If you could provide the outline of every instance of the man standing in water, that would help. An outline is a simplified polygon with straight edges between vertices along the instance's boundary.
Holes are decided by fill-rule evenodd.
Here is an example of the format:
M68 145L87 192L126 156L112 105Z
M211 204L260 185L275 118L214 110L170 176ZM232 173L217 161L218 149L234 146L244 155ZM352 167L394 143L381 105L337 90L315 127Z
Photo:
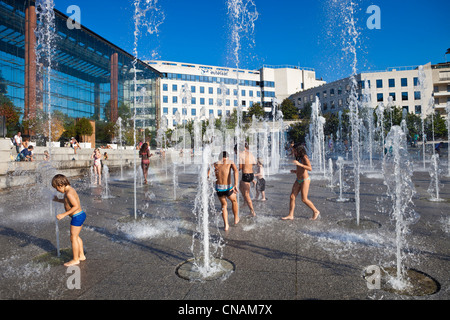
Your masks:
M232 205L232 209L234 216L234 220L235 226L239 221L237 197L236 194L238 193L237 186L237 182L239 178L238 170L234 162L230 160L226 151L223 151L218 162L214 163L215 174L216 178L216 184L215 188L220 201L222 206L222 214L224 222L224 228L227 232L229 228L228 218L227 203L227 198L231 201ZM234 184L231 183L231 170L235 171L234 172ZM208 172L208 178L209 176L209 170Z
M251 199L250 194L251 183L253 182L254 178L253 166L257 164L254 156L249 150L248 142L244 146L244 151L239 153L239 170L242 171L242 179L240 183L240 188L239 186L240 191L243 195L245 201L249 207L252 216L256 216ZM236 144L235 146L235 153L238 152Z

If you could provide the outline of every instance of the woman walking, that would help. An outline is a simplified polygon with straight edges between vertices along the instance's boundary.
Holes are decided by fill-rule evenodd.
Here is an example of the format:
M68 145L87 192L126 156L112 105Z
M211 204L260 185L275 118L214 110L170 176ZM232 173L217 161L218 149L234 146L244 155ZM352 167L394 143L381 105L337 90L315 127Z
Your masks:
M296 173L297 178L292 188L292 191L290 197L290 208L288 216L282 218L282 220L294 220L294 215L295 203L298 193L301 192L302 202L308 206L313 212L311 220L315 220L319 217L320 213L314 205L308 198L309 187L311 182L308 171L312 171L311 163L306 153L305 148L301 145L296 145L293 150L295 158L297 159L292 162L297 166L297 170L291 170L291 173Z
M139 155L141 159L141 165L143 172L144 180L144 184L147 184L147 179L149 166L150 162L150 158L153 154L150 153L150 149L148 143L143 143L140 149L139 154Z

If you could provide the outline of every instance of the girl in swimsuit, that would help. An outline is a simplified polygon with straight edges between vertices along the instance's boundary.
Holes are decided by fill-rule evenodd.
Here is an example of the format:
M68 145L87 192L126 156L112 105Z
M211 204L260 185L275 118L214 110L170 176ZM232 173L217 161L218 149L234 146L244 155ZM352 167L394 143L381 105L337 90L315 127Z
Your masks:
M97 176L98 180L98 185L101 185L101 154L99 149L97 148L96 148L91 156L91 159L94 159L93 167L94 169L94 174Z
M316 220L319 216L320 212L316 208L312 202L308 198L309 187L311 180L309 176L308 171L312 171L312 168L309 159L303 146L297 145L294 149L294 154L297 159L292 162L297 166L297 170L291 170L291 173L296 173L297 178L293 186L292 191L290 197L290 206L289 215L281 219L284 220L293 220L294 216L295 202L297 196L299 192L301 192L302 202L308 206L313 212L312 220Z
M144 180L144 184L147 184L148 171L150 162L150 158L153 154L150 153L150 149L148 143L144 143L141 148L139 154L139 155L141 158L141 165L143 172Z

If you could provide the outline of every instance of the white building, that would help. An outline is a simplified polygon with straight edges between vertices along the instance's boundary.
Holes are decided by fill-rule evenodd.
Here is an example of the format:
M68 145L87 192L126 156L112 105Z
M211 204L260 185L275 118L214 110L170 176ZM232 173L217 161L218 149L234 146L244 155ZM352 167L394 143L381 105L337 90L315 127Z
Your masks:
M440 110L444 107L450 96L450 68L437 68L429 63L423 66L425 89L422 91L419 85L419 67L407 67L389 68L385 71L364 72L355 76L359 86L357 92L360 98L363 94L365 80L368 82L371 105L374 109L381 101L386 107L391 100L393 105L401 108L411 113L420 114L424 113L426 115L431 113L432 109L429 105L434 90L436 105L436 110ZM316 96L320 98L323 113L331 112L335 113L341 110L348 108L348 102L350 91L350 78L346 78L290 95L290 98L299 109L304 107L305 103L310 103L314 102ZM441 79L437 83L436 79ZM439 92L439 97L435 94Z
M315 79L315 71L311 69L286 66L278 67L265 66L259 70L248 70L196 64L166 61L147 61L147 63L162 74L157 95L159 100L158 119L165 115L168 121L168 128L172 128L177 125L178 121L188 121L196 118L209 119L211 113L216 118L224 115L228 116L241 105L243 111L247 111L255 103L260 103L268 114L272 111L272 102L275 98L280 102L285 98L289 97L292 93L324 83L323 81ZM177 120L177 111L180 116Z

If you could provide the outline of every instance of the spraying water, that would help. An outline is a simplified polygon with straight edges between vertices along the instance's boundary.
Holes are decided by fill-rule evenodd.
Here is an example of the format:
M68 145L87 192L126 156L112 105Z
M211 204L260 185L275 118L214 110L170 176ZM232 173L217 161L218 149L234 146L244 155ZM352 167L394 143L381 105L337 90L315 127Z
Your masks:
M405 255L404 251L406 243L405 236L408 231L408 225L412 222L408 217L411 212L412 199L415 193L414 185L411 178L413 173L412 169L412 165L409 159L406 136L400 126L393 126L386 139L386 146L387 150L384 173L385 179L385 183L387 187L387 193L392 201L392 215L395 220L396 246L396 266L397 270L396 277L392 282L394 289L401 289L407 286L405 275L404 261Z
M439 167L439 155L437 154L433 154L431 158L431 165L429 171L430 177L431 179L429 188L427 190L431 197L430 201L436 201L438 202L444 200L440 198L440 179L441 171Z
M347 45L346 49L353 58L352 67L352 74L350 78L350 98L349 105L352 139L352 158L354 166L354 182L355 194L356 216L357 224L359 227L360 219L360 169L361 165L360 156L360 132L359 109L356 75L357 73L357 53L356 51L358 42L359 34L356 27L356 23L354 17L355 5L351 0L349 4L346 8L347 12L345 22L347 29Z
M426 87L426 80L425 82L426 77L425 73L423 70L423 66L419 66L418 71L418 85L419 89L420 89L422 102L424 101L424 95ZM421 120L422 138L423 148L422 152L423 156L423 167L425 170L426 166L425 164L426 142L426 138L424 122L425 118L425 114L424 110L422 110L421 115ZM421 105L424 106L424 103Z
M159 26L164 22L164 14L157 5L159 0L135 0L134 3L134 47L133 52L134 58L132 62L134 77L133 82L134 88L133 95L134 99L133 106L134 111L133 118L133 129L134 133L133 135L134 147L137 145L136 130L137 102L137 96L138 88L137 80L138 46L138 42L141 32L141 28L144 28L147 33L152 34L157 33ZM134 214L136 220L137 218L137 155L134 151ZM147 15L150 14L150 17Z

